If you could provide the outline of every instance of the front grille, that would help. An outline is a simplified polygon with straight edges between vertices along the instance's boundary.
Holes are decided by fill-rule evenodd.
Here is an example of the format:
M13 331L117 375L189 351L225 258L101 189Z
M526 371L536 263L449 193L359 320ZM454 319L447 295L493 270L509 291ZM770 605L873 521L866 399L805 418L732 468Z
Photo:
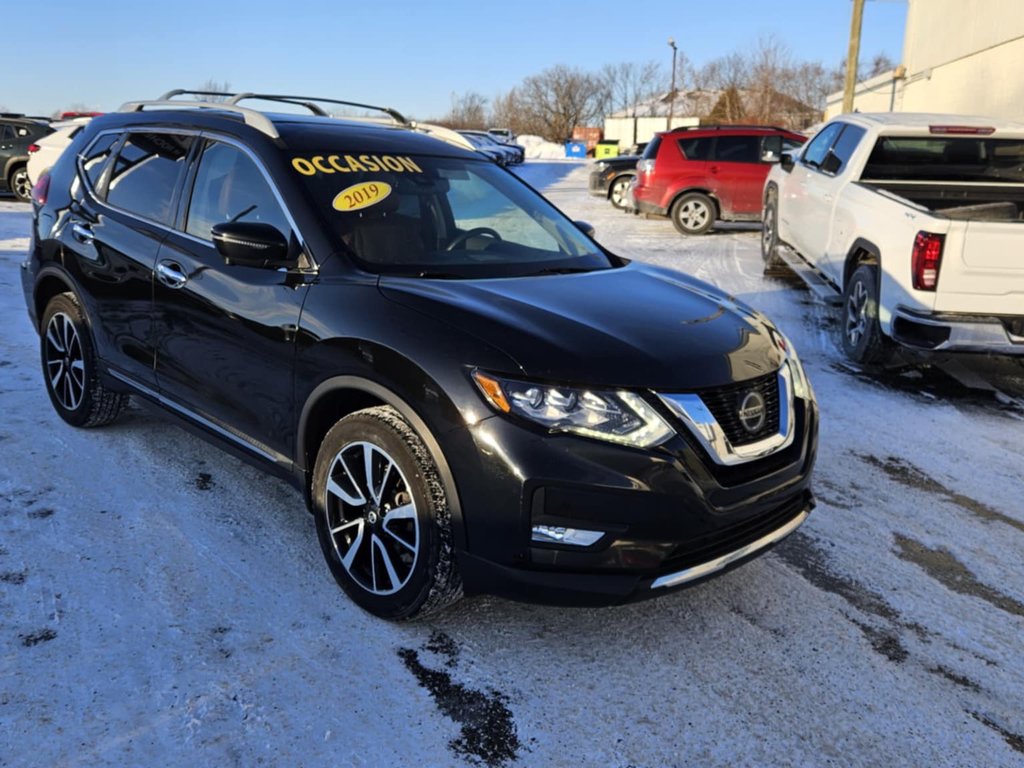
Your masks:
M780 403L778 373L772 373L755 379L697 393L718 422L733 447L748 445L780 432ZM763 426L751 433L742 423L740 417L741 404L750 392L757 392L764 399L765 417Z

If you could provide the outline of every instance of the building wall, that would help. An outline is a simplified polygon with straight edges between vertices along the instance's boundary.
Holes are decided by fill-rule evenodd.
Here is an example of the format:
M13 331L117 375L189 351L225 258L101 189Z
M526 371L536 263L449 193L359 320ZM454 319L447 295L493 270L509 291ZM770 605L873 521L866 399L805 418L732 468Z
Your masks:
M621 149L627 148L633 144L649 142L656 132L667 130L667 116L656 116L654 117L642 117L606 118L604 126L604 140L617 140ZM672 128L700 125L700 117L673 116ZM636 138L634 140L634 121Z
M1024 121L1024 9L1024 0L909 0L902 64L905 68L905 78L898 82L893 108L898 111L926 112L983 115ZM853 107L860 111L888 111L892 91L883 88L865 91L862 87L870 82L858 85ZM841 111L842 96L840 92L829 96L826 115L829 119Z

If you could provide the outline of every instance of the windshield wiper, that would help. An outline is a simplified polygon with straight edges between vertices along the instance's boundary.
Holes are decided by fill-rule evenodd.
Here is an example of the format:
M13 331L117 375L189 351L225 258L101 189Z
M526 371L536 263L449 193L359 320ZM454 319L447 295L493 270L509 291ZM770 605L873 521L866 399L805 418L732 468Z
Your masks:
M595 271L595 267L550 267L532 272L525 273L520 276L531 276L580 273Z

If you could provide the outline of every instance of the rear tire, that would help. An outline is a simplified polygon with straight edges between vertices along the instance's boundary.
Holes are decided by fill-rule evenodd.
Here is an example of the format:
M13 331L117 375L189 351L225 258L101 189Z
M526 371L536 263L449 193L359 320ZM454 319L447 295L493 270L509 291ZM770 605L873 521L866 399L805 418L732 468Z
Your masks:
M716 205L710 197L701 193L692 192L682 195L671 207L670 216L675 228L683 235L702 235L711 229L715 221L717 214Z
M312 483L312 494L318 540L335 580L355 603L381 619L400 620L436 613L462 597L462 586L456 563L450 508L437 467L420 437L392 406L381 406L358 411L339 420L326 435L317 454Z
M864 264L858 267L844 287L842 315L840 325L840 340L842 349L846 356L855 362L866 365L882 365L892 357L894 350L894 343L882 334L878 318L878 270L876 266Z

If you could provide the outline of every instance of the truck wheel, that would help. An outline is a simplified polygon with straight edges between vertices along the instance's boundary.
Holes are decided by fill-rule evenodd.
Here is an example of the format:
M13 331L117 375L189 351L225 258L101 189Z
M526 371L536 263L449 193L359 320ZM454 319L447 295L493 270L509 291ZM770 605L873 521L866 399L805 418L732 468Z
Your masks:
M777 195L773 189L768 194L763 213L761 248L765 274L775 274L785 267L785 263L778 255L779 242L778 235Z
M701 193L686 193L676 200L671 209L670 216L675 228L683 235L698 235L706 233L713 225L717 214L715 203L707 196Z
M15 168L11 173L8 179L8 188L15 196L20 201L27 202L31 200L31 195L32 185L27 170L27 166L22 165Z
M115 420L127 405L128 396L109 390L100 383L90 332L77 299L70 292L57 295L49 302L42 316L40 343L42 369L47 392L54 408L64 421L73 426L86 428L105 425Z
M844 353L853 361L867 365L879 365L887 361L893 353L893 343L881 333L878 318L878 271L874 265L862 265L857 268L844 288L843 299L843 314L840 325L841 345Z
M626 194L632 179L630 176L620 176L613 180L609 192L609 200L616 209L625 210L627 206L627 199Z
M462 597L462 587L456 564L450 512L445 491L437 469L423 441L393 407L381 406L358 411L339 420L328 432L319 449L312 480L312 494L318 539L334 578L353 601L377 617L393 620L408 619L439 611Z

